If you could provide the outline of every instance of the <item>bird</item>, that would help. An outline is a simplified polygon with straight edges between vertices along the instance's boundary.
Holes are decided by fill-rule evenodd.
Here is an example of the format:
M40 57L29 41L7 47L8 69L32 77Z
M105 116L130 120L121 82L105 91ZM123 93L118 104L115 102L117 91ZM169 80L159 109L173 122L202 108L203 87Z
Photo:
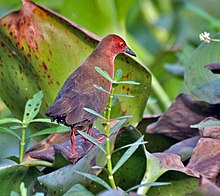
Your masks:
M136 56L136 54L129 48L124 40L119 36L115 34L109 34L102 39L91 54L87 58L66 80L62 86L52 105L48 109L45 114L52 119L51 120L65 125L71 127L71 133L70 138L72 145L72 153L75 154L75 141L76 143L75 131L79 130L86 131L90 130L94 122L98 117L87 111L83 108L88 108L93 110L101 114L103 113L107 102L109 97L109 94L96 88L95 85L101 87L110 92L112 87L112 83L96 71L95 67L99 67L104 71L108 73L111 78L114 78L114 60L117 55L122 53L126 53L132 56Z

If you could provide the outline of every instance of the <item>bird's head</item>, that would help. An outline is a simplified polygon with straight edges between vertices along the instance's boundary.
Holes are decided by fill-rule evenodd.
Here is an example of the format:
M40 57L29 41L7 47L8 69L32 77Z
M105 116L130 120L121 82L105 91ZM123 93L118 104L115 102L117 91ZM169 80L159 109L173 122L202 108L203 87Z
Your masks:
M129 48L124 40L119 36L114 34L109 34L111 35L108 35L102 39L99 45L102 47L104 46L108 48L105 50L109 53L110 53L116 56L117 55L121 53L125 53L129 54L133 56L136 56L136 54Z

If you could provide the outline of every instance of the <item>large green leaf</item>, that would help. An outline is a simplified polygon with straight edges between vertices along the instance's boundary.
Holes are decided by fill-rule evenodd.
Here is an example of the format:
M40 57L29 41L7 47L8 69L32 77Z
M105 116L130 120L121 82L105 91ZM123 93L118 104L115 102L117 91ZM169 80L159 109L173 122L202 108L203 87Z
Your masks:
M78 183L83 184L83 185L88 184L89 181L84 177L79 174L78 175L75 171L85 172L94 174L97 173L96 170L92 170L91 167L96 165L100 166L104 166L106 163L105 159L105 155L101 150L96 147L94 147L87 155L78 161L75 165L71 165L71 164L64 167L55 171L43 176L39 177L38 180L43 186L46 189L47 193L55 195L62 195L66 192L73 186Z
M174 196L187 195L187 193L191 193L192 191L198 187L199 181L197 178L192 177L180 172L176 171L169 171L159 178L158 181L165 182L169 182L172 184L167 186L151 187L148 193L149 196L160 195L172 195Z
M10 109L17 117L21 117L26 100L31 97L40 90L43 90L44 95L40 115L43 116L46 110L53 101L62 85L71 72L76 69L93 50L100 38L84 29L80 28L77 24L68 21L52 11L28 1L23 0L23 9L6 16L0 20L0 53L1 57L0 62L1 85L0 87L1 97ZM136 98L131 98L119 97L120 104L115 113L134 116L134 118L128 120L134 125L141 119L149 93L151 82L151 75L144 67L127 55L120 55L116 61L116 70L120 68L123 70L122 80L132 80L141 83L141 85L119 85L116 90L116 94L132 94Z
M205 68L204 66L208 64L219 62L220 62L220 44L216 42L212 42L208 44L206 43L201 44L195 51L192 55L187 64L187 67L185 73L185 83L190 92L195 96L203 100L212 104L220 103L220 75L214 74L210 71ZM219 38L218 34L215 38Z
M64 194L64 196L86 196L84 195L90 196L94 196L94 194L93 194L86 189L85 187L80 184L77 184L73 186L69 191Z
M1 195L10 195L11 191L19 192L20 190L20 186L21 182L24 182L26 187L27 187L28 195L32 195L37 191L42 189L37 181L36 177L42 174L35 168L34 167L30 168L24 166L18 165L13 165L11 166L5 167L1 167L0 170L0 185Z

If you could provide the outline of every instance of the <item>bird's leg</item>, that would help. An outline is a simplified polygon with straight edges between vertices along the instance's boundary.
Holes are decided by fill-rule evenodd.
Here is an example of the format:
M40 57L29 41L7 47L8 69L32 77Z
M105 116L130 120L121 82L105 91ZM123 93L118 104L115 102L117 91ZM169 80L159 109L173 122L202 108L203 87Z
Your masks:
M105 136L101 136L100 138L96 139L95 139L98 143L102 143L102 139L103 141L105 138ZM88 133L91 137L92 135L92 128L89 128ZM89 152L94 145L93 142L86 152ZM84 139L85 142L88 141L85 137L81 135ZM85 131L87 130L82 130Z
M102 140L105 139L105 136L102 136L99 138L95 140L99 143L102 143ZM88 131L88 133L91 137L92 135L92 129L91 127ZM87 140L84 136L80 135L84 138L85 143Z
M75 128L72 128L70 134L71 143L72 149L72 153L75 154L76 152L76 148L75 150L76 144L76 139L75 132Z
M88 131L89 135L92 136L92 129L91 127Z
M101 138L99 138L95 140L99 143L103 143L101 142L107 137L104 136L99 137Z
M98 143L102 143L102 142L105 138L105 136L101 136L100 138L96 139L95 139ZM94 145L93 142L91 145L86 152L86 153L90 151ZM92 128L90 128L88 132L91 137L92 135Z
M99 143L102 143L102 140L106 139L105 138L105 136L102 136L99 138L95 140ZM91 150L94 145L93 142L86 152L87 153Z
M91 137L92 135L92 128L91 128L88 130L88 133ZM84 136L81 135L83 138L85 143L87 140ZM85 130L86 132L86 129Z

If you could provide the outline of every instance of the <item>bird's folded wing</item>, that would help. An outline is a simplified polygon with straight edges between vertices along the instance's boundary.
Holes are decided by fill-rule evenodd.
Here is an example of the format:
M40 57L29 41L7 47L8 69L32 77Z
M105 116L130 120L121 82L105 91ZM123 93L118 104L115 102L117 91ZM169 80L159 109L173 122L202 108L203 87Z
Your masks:
M72 96L65 96L55 101L47 111L47 115L53 118L65 117L65 120L66 124L70 125L79 124L79 126L81 122L93 122L96 117L92 114L84 110L84 107L92 109L96 111L100 111L99 110L98 98L97 93L89 94L72 93Z

